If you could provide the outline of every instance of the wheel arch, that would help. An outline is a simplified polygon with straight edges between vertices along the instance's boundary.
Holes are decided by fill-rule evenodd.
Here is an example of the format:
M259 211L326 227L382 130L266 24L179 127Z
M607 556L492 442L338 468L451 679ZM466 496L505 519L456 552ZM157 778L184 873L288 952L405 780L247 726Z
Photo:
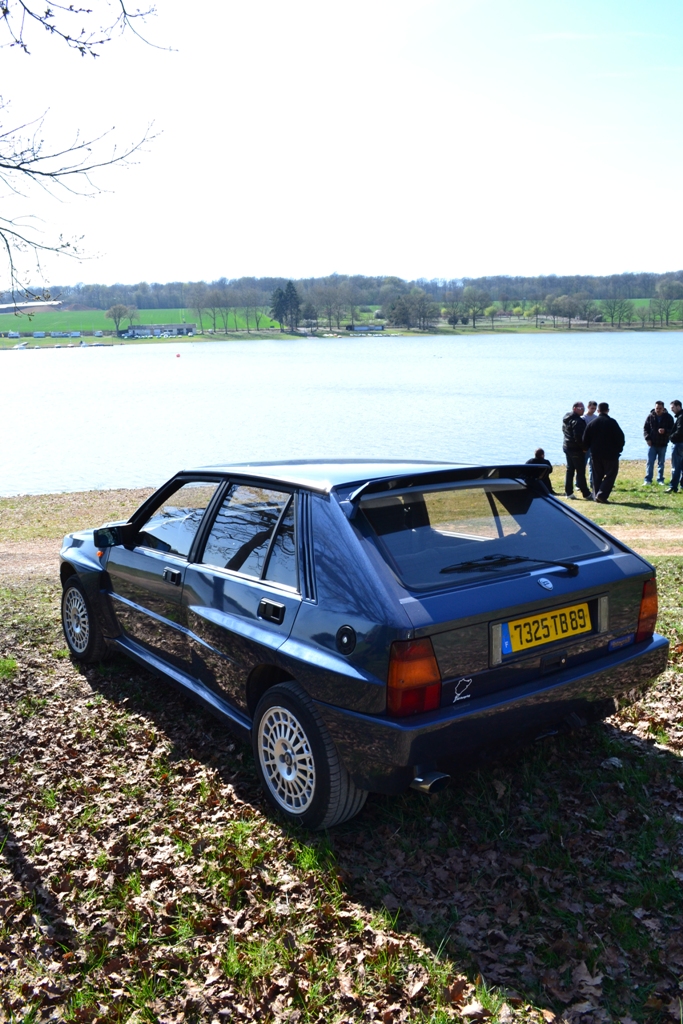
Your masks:
M68 579L78 575L77 571L71 563L64 561L60 567L60 579L63 587L64 587Z
M249 713L253 717L259 702L266 691L279 683L291 681L295 678L290 673L278 666L270 664L264 664L255 667L251 672L248 679L246 689L246 700Z

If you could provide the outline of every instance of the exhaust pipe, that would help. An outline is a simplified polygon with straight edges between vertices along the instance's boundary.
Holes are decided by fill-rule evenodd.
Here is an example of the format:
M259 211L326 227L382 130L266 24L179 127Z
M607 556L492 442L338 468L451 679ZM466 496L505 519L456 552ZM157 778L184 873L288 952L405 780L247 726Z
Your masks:
M437 793L446 787L450 781L451 776L437 771L421 771L416 768L416 774L409 787L426 794Z

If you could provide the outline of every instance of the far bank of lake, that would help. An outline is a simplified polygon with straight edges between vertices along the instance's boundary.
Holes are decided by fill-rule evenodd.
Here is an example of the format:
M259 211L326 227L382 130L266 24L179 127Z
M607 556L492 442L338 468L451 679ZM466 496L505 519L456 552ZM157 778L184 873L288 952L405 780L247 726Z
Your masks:
M538 333L457 335L295 338L277 335L261 340L172 341L2 354L3 401L0 407L0 494L37 493L155 485L181 467L254 460L325 457L412 457L473 463L526 461L540 445L554 462L561 462L561 418L575 400L607 400L627 435L624 458L644 458L643 422L656 399L683 398L683 385L677 372L683 332L623 332L618 336L574 330L547 336ZM644 357L656 348L657 360Z

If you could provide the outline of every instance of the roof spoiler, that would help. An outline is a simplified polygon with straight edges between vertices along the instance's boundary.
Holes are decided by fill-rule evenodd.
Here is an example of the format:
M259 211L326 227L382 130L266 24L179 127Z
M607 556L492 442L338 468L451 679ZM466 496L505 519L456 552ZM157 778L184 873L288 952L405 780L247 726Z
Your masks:
M540 479L547 469L546 465L526 463L490 466L476 466L436 471L421 472L397 477L380 478L365 482L356 488L344 499L340 501L340 506L349 520L355 518L361 499L371 494L380 494L395 491L402 491L419 486L426 487L471 480L493 480L503 478L522 478L528 483Z

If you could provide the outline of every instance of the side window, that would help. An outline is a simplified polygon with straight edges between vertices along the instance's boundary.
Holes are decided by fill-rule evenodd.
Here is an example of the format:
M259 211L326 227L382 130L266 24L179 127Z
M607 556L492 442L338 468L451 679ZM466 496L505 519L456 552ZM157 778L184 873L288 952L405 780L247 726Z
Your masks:
M219 484L203 482L184 483L158 507L147 520L138 534L137 545L181 556L187 558L193 541L204 513Z
M272 544L264 579L298 589L298 581L295 535L294 499L289 505Z
M206 564L228 569L256 578L261 578L271 539L282 514L291 498L290 494L252 485L232 484L217 516L206 544L202 561Z

